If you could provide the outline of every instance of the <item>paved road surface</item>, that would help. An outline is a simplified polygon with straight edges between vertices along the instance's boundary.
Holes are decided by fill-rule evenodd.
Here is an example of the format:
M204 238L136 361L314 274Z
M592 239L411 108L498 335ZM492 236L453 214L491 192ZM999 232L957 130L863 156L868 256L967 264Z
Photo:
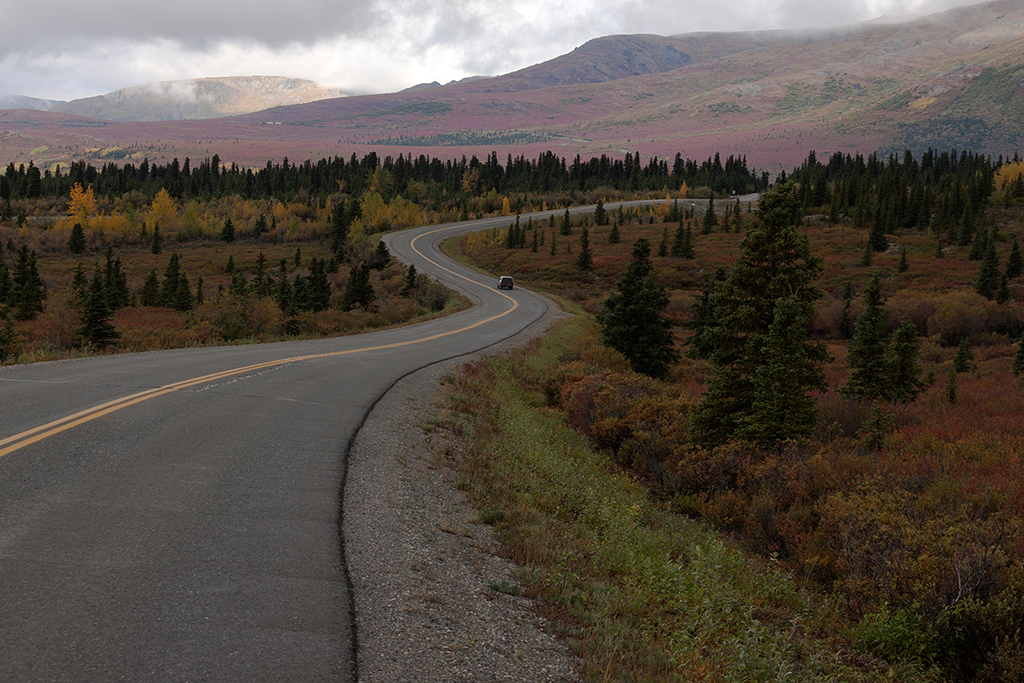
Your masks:
M493 276L476 274L437 255L432 245L453 233L509 224L507 218L409 230L385 238L394 254L469 295L478 305L469 311L419 325L352 337L259 345L169 351L0 368L0 681L352 681L355 677L352 603L339 520L347 448L370 407L397 379L428 364L498 344L541 318L550 303L522 288L502 294L493 289Z

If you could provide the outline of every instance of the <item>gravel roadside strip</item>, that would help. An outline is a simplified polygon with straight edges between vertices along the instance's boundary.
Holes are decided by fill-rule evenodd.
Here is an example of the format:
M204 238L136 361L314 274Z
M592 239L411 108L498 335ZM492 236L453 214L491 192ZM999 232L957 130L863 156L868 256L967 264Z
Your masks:
M344 498L343 532L356 607L359 679L360 683L397 683L411 681L579 681L567 649L543 629L543 618L533 610L532 600L494 590L491 586L516 585L515 565L501 558L491 527L476 520L462 492L455 488L455 473L431 450L421 425L428 419L442 377L473 358L465 357L426 368L401 380L377 403L360 430L350 452ZM559 313L553 313L508 343L517 344L541 332Z

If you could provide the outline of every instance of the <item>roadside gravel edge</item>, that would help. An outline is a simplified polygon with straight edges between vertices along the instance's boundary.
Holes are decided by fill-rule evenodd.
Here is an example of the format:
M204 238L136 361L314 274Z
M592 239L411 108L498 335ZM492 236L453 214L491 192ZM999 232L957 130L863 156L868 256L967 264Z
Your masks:
M412 681L579 681L567 649L544 629L543 619L533 608L532 601L493 588L516 585L515 565L501 558L491 528L476 519L462 492L456 488L456 474L430 447L424 427L444 376L476 357L468 356L430 366L399 381L373 408L350 450L344 497L343 532L354 595L359 648L357 655L361 683L393 683ZM517 345L542 332L552 320L564 314L553 311L503 346Z

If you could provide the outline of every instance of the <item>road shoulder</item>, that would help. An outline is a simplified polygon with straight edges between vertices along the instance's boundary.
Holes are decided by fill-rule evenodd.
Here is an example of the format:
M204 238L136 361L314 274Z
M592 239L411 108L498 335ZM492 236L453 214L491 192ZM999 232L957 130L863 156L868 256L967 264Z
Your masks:
M355 597L359 647L359 680L365 683L444 680L453 681L578 681L567 649L543 629L545 625L530 600L492 589L516 584L515 565L501 558L490 527L476 519L462 492L457 489L455 474L431 448L422 425L429 419L432 401L445 375L470 359L464 358L432 366L402 379L377 403L357 437L350 454L345 494L344 531L347 558ZM536 325L524 338L538 333L544 326Z

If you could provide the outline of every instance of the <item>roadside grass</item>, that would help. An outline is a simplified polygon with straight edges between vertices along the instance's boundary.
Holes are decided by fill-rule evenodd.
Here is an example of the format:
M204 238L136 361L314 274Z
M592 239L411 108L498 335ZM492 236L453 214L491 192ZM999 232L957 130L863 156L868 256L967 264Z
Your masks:
M547 369L577 354L578 339L590 336L584 318L558 322L550 334L521 350L468 364L448 382L443 416L436 423L446 429L461 485L484 521L490 522L510 558L522 566L519 578L524 594L535 598L580 659L580 672L586 680L647 681L795 681L930 680L907 664L897 669L854 651L839 603L806 589L774 558L748 557L704 523L671 512L653 499L644 486L569 426L559 410L546 407L540 383Z

